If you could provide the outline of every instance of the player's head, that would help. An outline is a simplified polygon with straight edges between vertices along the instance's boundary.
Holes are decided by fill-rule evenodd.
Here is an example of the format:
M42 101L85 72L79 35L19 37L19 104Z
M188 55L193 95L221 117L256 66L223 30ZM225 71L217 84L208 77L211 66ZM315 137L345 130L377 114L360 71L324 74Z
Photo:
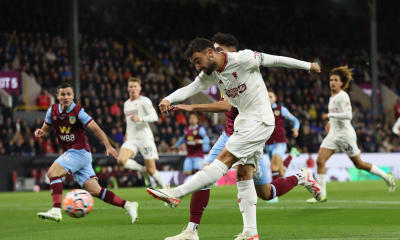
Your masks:
M351 80L353 79L352 76L352 70L347 67L349 66L340 66L331 70L329 80L330 78L330 89L334 91L342 89L342 90L346 90L349 88Z
M274 105L272 104L276 103L277 99L277 97L275 93L271 90L269 90L268 93L271 105Z
M198 116L196 114L192 113L193 114L190 114L189 120L189 124L192 126L194 126L198 124Z
M139 78L135 77L129 77L128 80L128 85L127 89L129 93L130 97L136 98L139 97L142 89L141 84L141 80Z
M62 83L57 87L57 98L61 106L69 106L72 102L74 98L74 92L71 84L66 82Z
M217 32L219 33L214 34L211 40L213 42L214 46L215 49L219 52L236 52L239 44L238 41L234 35L225 33Z
M214 55L216 51L212 42L207 39L201 38L196 38L191 41L189 45L184 54L185 59L186 58L195 65L197 71L203 71L209 75L216 70L216 64Z

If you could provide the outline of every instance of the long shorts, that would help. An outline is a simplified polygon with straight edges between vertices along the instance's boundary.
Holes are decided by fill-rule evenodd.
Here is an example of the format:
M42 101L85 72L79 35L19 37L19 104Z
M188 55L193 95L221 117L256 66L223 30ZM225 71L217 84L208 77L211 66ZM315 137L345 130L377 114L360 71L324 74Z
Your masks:
M357 138L356 136L336 135L330 135L328 134L323 141L320 147L323 148L330 149L336 151L342 151L346 153L349 157L354 157L360 154L360 151L357 145Z
M246 165L250 164L255 166L257 168L258 161L262 156L265 143L270 137L274 130L275 125L268 125L261 121L254 120L250 119L242 119L236 118L234 123L235 129L234 133L229 139L226 145L227 150L236 157L239 159L233 166L234 167L238 165Z
M259 159L257 168L253 178L255 186L260 186L268 183L269 175L269 170L267 170L265 161L262 155L260 159ZM205 161L205 163L209 164L213 162L225 147L225 146L229 139L229 135L228 137L225 132L223 132L211 149Z
M75 149L69 149L56 159L55 161L63 167L68 173L72 173L72 175L76 182L82 187L85 182L90 179L96 177L96 175L92 166L92 157L91 153L84 149L77 150Z
M203 158L201 157L186 157L184 161L184 171L187 172L195 170L201 170L201 169L203 165Z
M126 140L128 141L124 142L121 148L125 148L131 150L134 154L133 158L138 154L136 153L140 152L145 160L149 160L154 159L158 160L159 158L157 148L154 142L155 141L143 140Z
M285 143L276 143L274 144L266 145L266 151L268 155L270 160L272 160L272 158L274 155L278 155L279 156L283 159L285 153L287 148L287 144Z

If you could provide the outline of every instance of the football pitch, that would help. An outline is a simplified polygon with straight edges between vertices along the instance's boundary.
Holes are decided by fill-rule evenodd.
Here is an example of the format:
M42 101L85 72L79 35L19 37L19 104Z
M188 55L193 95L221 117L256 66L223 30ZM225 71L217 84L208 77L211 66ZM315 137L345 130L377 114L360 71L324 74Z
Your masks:
M265 203L262 199L258 201L257 212L258 228L260 239L390 239L400 239L400 192L390 193L383 181L366 181L362 182L328 183L328 202L310 205L304 202L311 195L302 187L298 187L279 199L279 203ZM99 240L103 239L158 240L177 234L186 226L188 220L190 197L186 197L178 207L174 209L164 206L163 202L154 199L145 193L145 188L129 188L114 190L122 197L129 200L139 202L139 221L132 225L129 217L124 210L104 203L96 198L93 212L81 219L72 219L63 212L63 220L59 223L39 219L35 214L39 211L47 211L51 205L50 191L14 193L0 193L0 239L4 240L25 239L51 240L56 239L92 239ZM231 185L226 187L213 187L211 191L211 198L202 220L199 230L200 239L233 240L235 235L242 231L242 220L237 206L236 187Z

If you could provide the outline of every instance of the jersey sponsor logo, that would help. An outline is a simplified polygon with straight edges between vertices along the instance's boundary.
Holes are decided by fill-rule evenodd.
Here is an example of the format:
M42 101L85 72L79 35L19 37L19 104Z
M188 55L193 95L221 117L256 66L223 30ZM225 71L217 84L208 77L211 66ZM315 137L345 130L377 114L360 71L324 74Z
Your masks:
M70 134L62 135L60 134L59 136L61 140L61 141L66 142L71 142L75 141L75 136L74 134Z
M237 72L233 72L232 75L235 79L238 79L238 75Z
M275 116L279 116L280 114L280 110L275 110L274 113Z
M247 85L244 83L238 86L227 90L228 89L225 89L225 93L228 97L233 98L235 98L239 96L239 94L241 94L247 90Z
M59 127L61 134L69 134L71 129L71 127L63 126L59 126Z
M69 122L70 124L74 124L76 121L76 117L74 116L70 116L69 118Z
M53 121L56 121L57 119L57 117L55 116L53 116Z

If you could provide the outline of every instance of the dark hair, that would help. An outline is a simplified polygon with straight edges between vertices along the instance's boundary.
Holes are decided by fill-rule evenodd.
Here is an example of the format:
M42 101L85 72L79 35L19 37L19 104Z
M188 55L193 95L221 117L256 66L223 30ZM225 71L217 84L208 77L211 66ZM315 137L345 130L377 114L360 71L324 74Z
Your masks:
M212 41L213 43L217 43L229 47L235 48L235 50L237 50L239 45L238 41L235 36L231 34L218 32L219 33L214 34L213 38L212 36Z
M60 89L68 88L69 87L73 89L72 85L71 84L67 82L62 82L64 83L59 84L57 88L57 93L59 90Z
M352 73L352 69L350 69L347 65L345 66L340 66L335 68L331 70L330 75L338 75L340 78L341 82L343 82L343 84L342 89L346 91L349 87L350 86L350 82L353 80Z
M189 60L195 52L202 52L202 51L207 49L208 48L212 48L214 51L215 49L212 42L207 39L203 38L194 38L190 43L188 47L184 53L184 57Z

